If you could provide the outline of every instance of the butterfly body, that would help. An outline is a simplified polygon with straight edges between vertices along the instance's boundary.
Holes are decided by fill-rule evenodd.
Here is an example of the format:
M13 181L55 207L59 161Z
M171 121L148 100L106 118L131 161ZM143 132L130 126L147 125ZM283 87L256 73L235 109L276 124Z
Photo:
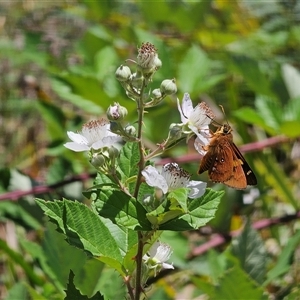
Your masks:
M207 147L207 152L202 159L199 169L198 174L200 174L208 170L208 175L213 182L219 182L236 189L245 189L249 185L257 185L257 180L255 175L243 156L233 141L232 130L228 124L225 124L214 133L209 145Z

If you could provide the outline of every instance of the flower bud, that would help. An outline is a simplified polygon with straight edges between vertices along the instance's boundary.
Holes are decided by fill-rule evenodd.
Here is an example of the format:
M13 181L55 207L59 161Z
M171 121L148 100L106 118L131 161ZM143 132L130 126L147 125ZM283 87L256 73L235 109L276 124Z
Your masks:
M152 95L154 96L154 98L158 99L156 98L161 98L162 94L160 90L161 89L155 89L152 91Z
M172 123L169 128L169 138L172 140L176 140L181 138L182 136L182 126L178 125L180 124Z
M156 64L159 64L159 62L155 59L158 58L157 51L153 44L152 44L148 42L146 43L142 43L141 47L138 49L137 64L143 69L147 69L149 70L154 69L156 68Z
M108 154L110 159L113 160L119 156L119 150L116 148L112 146L108 148Z
M136 128L135 127L131 125L127 125L124 129L127 134L131 136L135 136L136 132Z
M128 113L126 108L122 106L119 105L119 103L114 103L114 104L112 107L111 104L107 110L107 116L108 120L113 121L120 121L124 119Z
M93 153L91 158L90 159L90 163L97 169L103 167L105 164L107 159L101 154L99 153Z
M162 61L157 57L159 56L156 56L154 62L155 68L157 71L160 67L161 69L162 63Z
M124 66L122 65L116 70L115 75L117 79L117 80L122 81L127 81L131 75L131 71L129 67L128 66Z
M170 79L165 79L167 80L162 81L160 88L161 93L164 94L170 95L175 93L177 92L177 88L175 79L169 80Z

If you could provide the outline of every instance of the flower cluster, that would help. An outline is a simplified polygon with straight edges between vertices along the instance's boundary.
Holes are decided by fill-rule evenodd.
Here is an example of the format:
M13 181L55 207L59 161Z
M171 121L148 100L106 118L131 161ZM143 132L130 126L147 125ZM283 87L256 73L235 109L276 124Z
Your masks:
M142 137L143 115L146 109L160 104L166 96L176 93L177 89L175 79L169 79L163 80L158 88L151 90L146 90L154 74L162 65L154 46L149 43L143 43L139 49L136 62L128 59L126 63L133 62L137 69L134 73L127 65L121 65L116 71L115 75L129 98L136 102L138 114L138 121L133 124L123 124L127 114L127 109L118 103L111 104L106 111L107 119L93 120L83 125L81 132L75 133L70 131L66 133L71 140L63 146L76 152L88 151L91 163L101 172L108 176L113 182L114 187L118 186L122 192L129 194L129 180L131 183L137 178L140 182L136 185L134 194L130 194L131 198L136 199L141 191L139 187L143 179L150 186L161 190L162 194L165 195L179 188L189 188L188 198L192 200L201 197L205 192L206 186L205 182L190 180L191 176L176 163L165 164L160 171L151 165L146 166L146 162L184 139L189 139L192 135L196 135L195 146L199 153L203 155L210 138L208 127L215 115L203 101L194 107L188 93L184 94L182 104L177 98L177 102L181 123L171 124L167 138L157 149L146 153L143 148ZM155 275L162 269L174 269L173 265L166 263L172 252L169 246L157 241L143 258L144 263L148 270L153 270ZM138 174L130 174L130 178L122 179L127 175L123 176L119 149L124 142L138 143L140 157ZM163 196L157 201L153 195L143 195L146 202L156 201L163 204L168 197Z

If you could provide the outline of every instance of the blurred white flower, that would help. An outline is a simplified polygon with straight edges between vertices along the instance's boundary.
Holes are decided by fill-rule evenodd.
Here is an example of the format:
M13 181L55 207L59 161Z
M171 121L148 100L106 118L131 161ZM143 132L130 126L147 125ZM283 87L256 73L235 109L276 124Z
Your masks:
M115 134L110 131L110 124L104 118L99 120L93 120L83 125L82 129L80 133L76 133L69 131L67 132L68 136L72 141L63 145L67 148L77 152L86 151L92 149L97 150L104 147L109 147L121 141L121 137Z
M166 262L170 257L173 251L172 251L170 246L164 243L157 241L151 247L148 252L148 253L143 256L143 259L150 269L154 269L155 275L162 269L174 269L173 265Z
M181 118L181 122L189 128L192 132L196 134L197 137L194 145L196 150L203 156L206 152L204 146L208 145L211 136L210 134L208 125L211 123L215 116L212 111L205 102L200 102L194 109L193 106L192 101L189 94L185 92L181 106L178 97L177 100L177 104L178 108Z
M184 170L176 163L169 163L164 165L160 174L157 169L152 166L148 166L142 171L142 175L143 175L148 185L154 187L161 189L164 194L173 190L183 187L190 188L191 190L188 197L192 199L198 198L202 196L205 192L206 187L207 183L200 181L190 181L190 174Z

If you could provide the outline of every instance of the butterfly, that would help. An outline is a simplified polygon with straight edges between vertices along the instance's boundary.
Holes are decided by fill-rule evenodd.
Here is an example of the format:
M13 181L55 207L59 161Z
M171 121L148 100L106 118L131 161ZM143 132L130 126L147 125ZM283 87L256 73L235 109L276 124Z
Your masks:
M232 129L229 124L224 124L214 133L208 146L205 146L206 153L202 159L199 167L198 174L200 174L208 170L209 178L214 182L219 182L236 189L245 189L249 185L257 185L257 180L254 173L237 147L233 142Z

